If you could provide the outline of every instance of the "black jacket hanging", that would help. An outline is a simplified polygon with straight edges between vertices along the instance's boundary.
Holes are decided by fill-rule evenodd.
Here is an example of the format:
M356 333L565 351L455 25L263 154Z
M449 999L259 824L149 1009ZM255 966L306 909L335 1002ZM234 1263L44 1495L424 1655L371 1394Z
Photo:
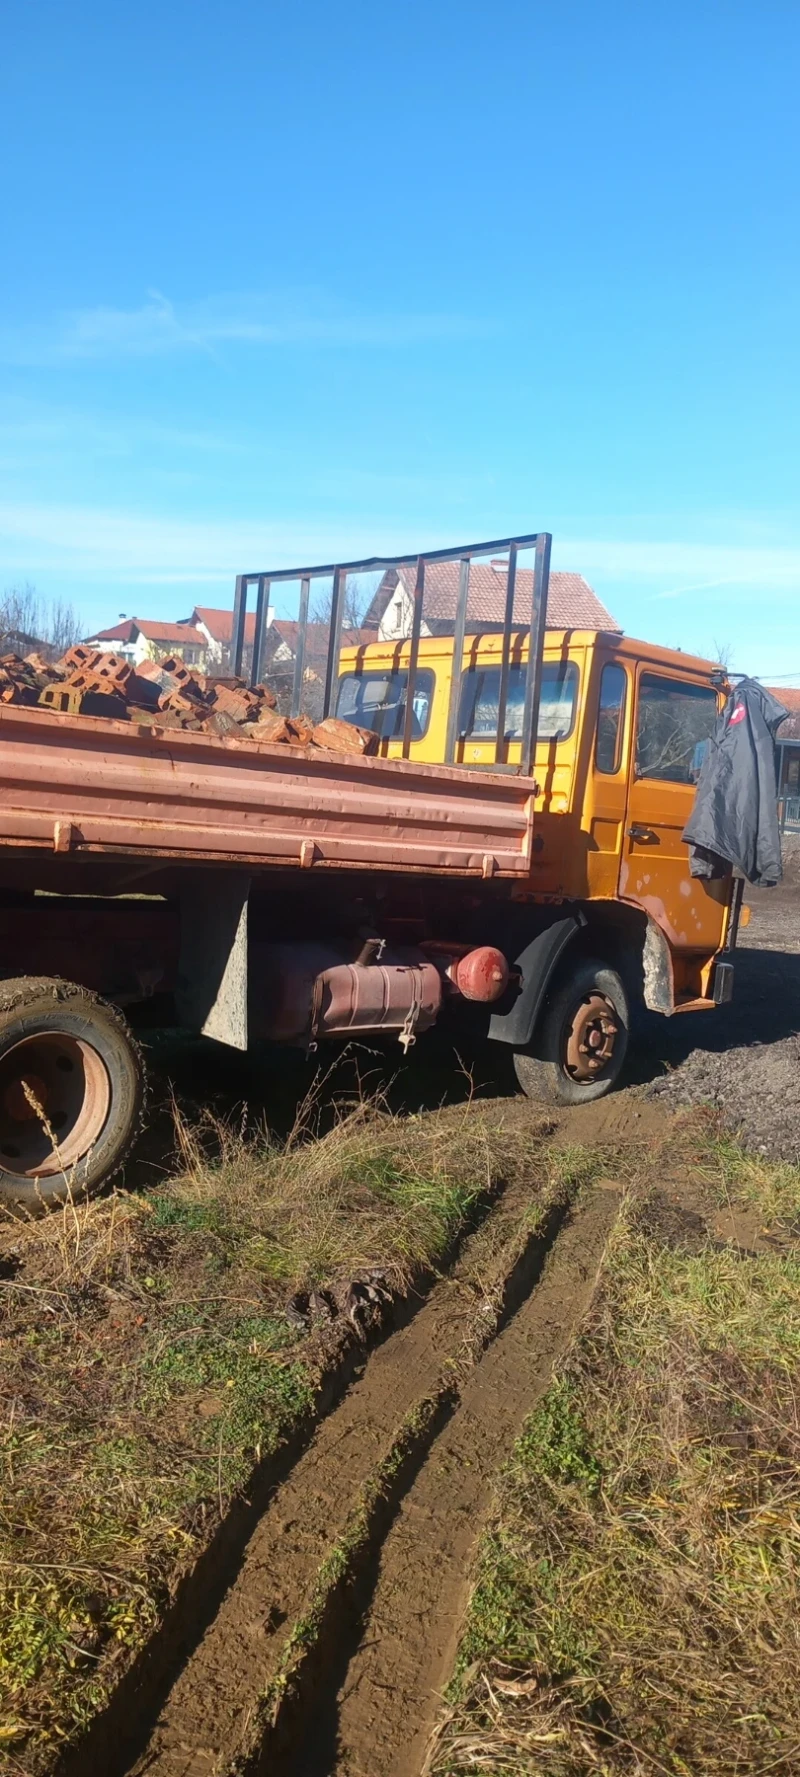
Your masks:
M732 865L754 885L773 885L781 880L782 872L775 764L775 732L788 713L770 693L754 679L745 678L735 686L716 724L701 767L693 809L682 838L690 845L690 869L693 877L716 877L726 874Z

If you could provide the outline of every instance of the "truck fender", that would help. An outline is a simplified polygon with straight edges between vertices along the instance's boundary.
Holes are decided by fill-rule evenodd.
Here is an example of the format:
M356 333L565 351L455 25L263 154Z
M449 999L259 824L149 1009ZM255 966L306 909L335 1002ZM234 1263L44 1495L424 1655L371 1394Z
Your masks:
M530 1042L539 1012L549 983L565 949L586 922L583 915L577 911L556 920L532 938L514 960L520 983L517 997L507 1011L491 1014L488 1033L491 1039L521 1047Z

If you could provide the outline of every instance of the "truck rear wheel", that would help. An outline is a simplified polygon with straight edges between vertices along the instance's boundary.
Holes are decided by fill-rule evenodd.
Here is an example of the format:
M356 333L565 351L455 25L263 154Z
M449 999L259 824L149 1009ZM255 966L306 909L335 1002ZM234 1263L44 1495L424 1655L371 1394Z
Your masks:
M109 1004L75 984L50 978L24 978L0 982L0 1202L13 1213L36 1214L70 1196L86 1196L97 1190L119 1169L136 1136L144 1104L144 1071L140 1053L121 1015Z
M629 1008L623 983L618 973L598 960L586 959L560 978L548 998L530 1049L517 1051L514 1057L516 1076L525 1094L533 1099L572 1105L595 1101L611 1090L621 1073L627 1048L629 1028Z

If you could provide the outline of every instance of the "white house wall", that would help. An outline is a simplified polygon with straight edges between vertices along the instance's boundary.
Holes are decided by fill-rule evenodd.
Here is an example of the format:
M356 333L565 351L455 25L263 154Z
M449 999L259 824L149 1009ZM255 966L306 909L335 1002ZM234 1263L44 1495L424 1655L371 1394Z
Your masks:
M378 640L389 642L410 637L413 620L413 598L403 586L401 582L391 595L378 628ZM421 636L430 636L431 632L423 617L421 628Z

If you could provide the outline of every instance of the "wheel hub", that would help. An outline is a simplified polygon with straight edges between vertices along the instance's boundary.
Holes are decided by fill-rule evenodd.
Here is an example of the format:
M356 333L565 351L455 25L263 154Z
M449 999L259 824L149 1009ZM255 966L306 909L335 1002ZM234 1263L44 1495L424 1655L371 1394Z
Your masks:
M3 1107L6 1115L17 1121L28 1121L40 1115L39 1106L46 1110L47 1088L41 1076L30 1071L11 1080L4 1093Z
M23 1177L34 1178L69 1172L94 1146L106 1124L112 1099L109 1075L99 1052L89 1043L60 1032L33 1034L13 1046L0 1060L0 1168Z
M565 1070L577 1081L591 1081L597 1078L611 1061L618 1032L617 1012L612 1002L603 995L595 992L588 995L576 1006L565 1032Z

